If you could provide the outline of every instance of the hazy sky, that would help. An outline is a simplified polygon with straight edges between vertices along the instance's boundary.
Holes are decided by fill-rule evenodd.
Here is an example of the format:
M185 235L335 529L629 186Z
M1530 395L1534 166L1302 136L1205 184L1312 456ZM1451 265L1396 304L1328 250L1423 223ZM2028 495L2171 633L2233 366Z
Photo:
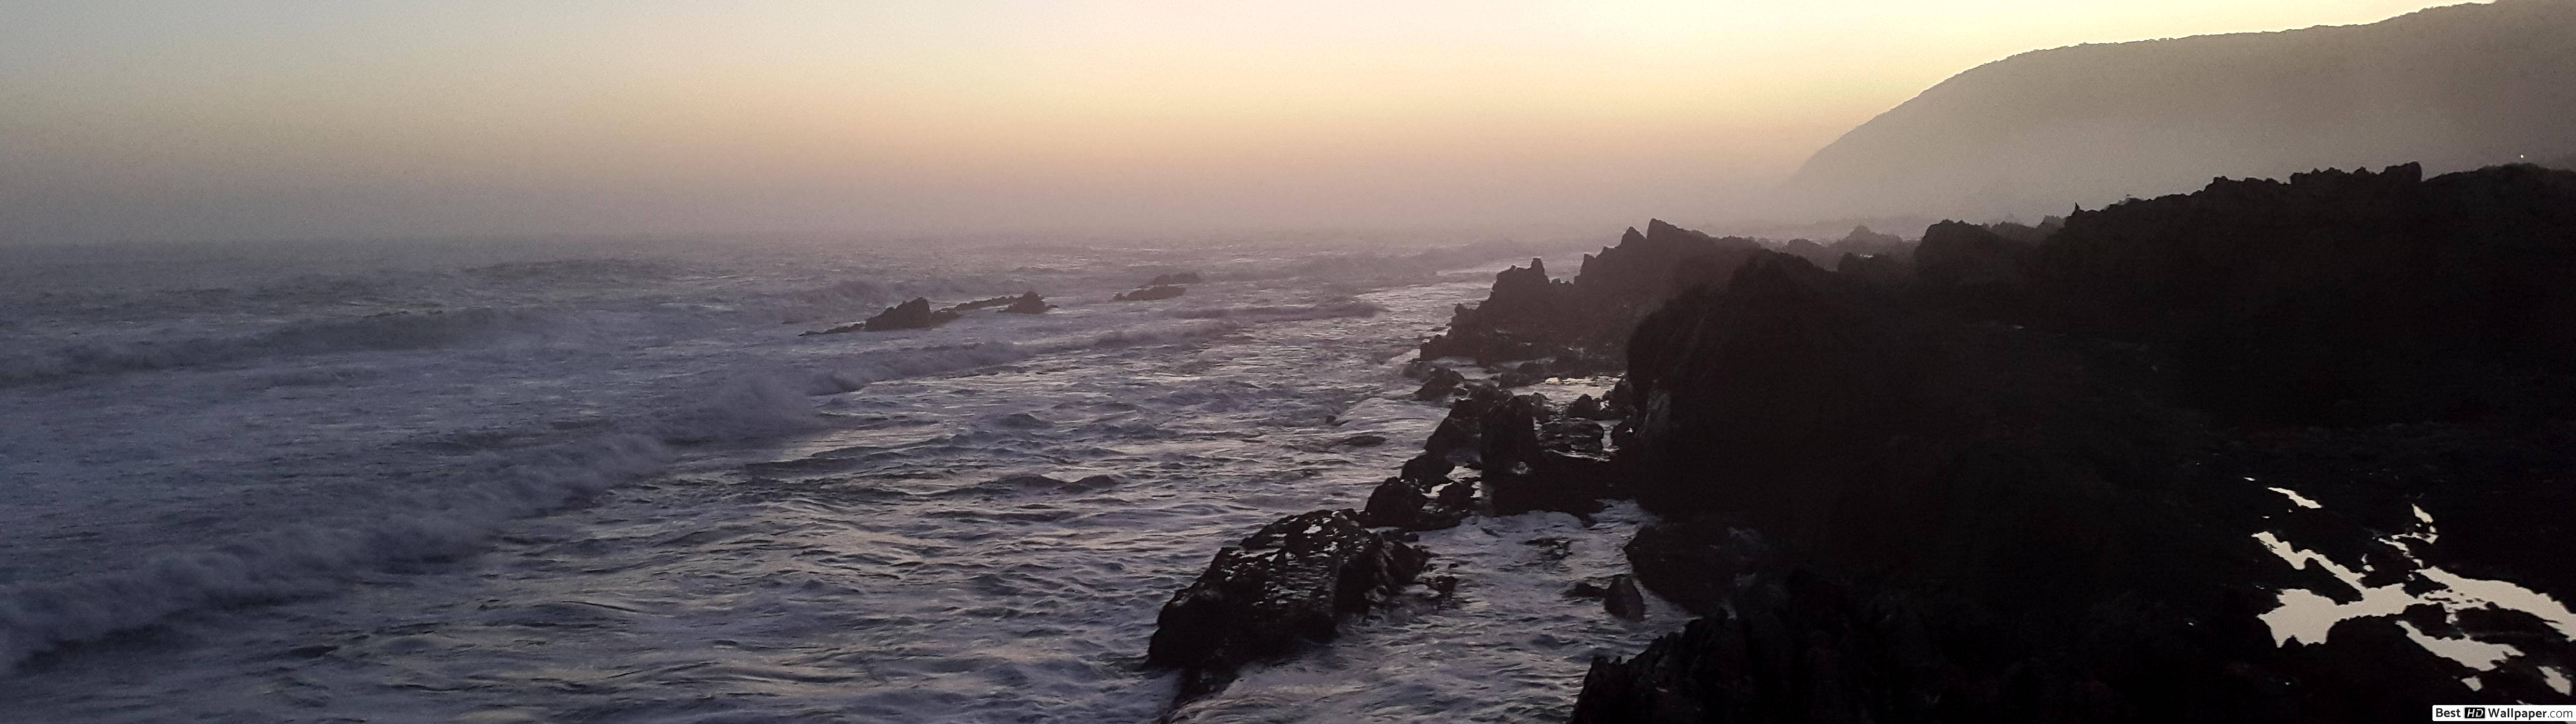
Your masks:
M1168 231L1606 224L1760 215L1739 200L1777 181L1834 137L1950 75L2022 51L2080 43L2369 22L2441 3L2401 0L1551 2L1119 1L760 2L0 0L0 241L740 232Z

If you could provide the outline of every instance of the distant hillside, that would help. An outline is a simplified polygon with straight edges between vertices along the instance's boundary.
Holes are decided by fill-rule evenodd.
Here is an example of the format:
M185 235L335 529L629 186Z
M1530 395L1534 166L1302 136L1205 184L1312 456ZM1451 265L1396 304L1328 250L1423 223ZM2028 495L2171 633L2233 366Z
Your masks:
M2576 155L2576 0L2504 0L2424 10L2373 24L2067 47L2026 53L1963 72L1853 130L1814 155L1784 189L1792 207L1818 217L1925 214L1962 217L2063 213L2067 208L2197 189L2215 177L2277 177L2301 171L2421 162L2428 171L2442 172L2524 160L2540 162Z

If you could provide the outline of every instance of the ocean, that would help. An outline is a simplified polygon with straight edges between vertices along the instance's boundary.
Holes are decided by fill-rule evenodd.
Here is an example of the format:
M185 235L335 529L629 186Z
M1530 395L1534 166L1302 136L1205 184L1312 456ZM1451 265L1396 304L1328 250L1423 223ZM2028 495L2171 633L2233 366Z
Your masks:
M0 249L0 720L40 722L911 722L1150 721L1167 713L1174 677L1141 666L1158 608L1222 547L1283 514L1359 505L1419 445L1445 409L1412 399L1402 367L1457 304L1481 300L1495 270L1554 248L1450 240L1173 244L1108 241L908 245L729 239L260 243ZM1453 597L1418 591L1293 659L1250 669L1230 689L1171 714L1178 721L1521 721L1564 717L1594 655L1628 656L1687 617L1657 600L1643 622L1622 621L1561 592L1578 580L1626 571L1619 547L1646 516L1624 502L1587 522L1559 512L1483 518L1420 536L1437 573L1461 578ZM1034 290L1060 308L1038 317L976 312L936 330L808 336L918 296L941 306ZM1178 299L1114 303L1110 297L1169 271L1205 276ZM1602 390L1602 379L1560 379L1532 388L1556 399Z

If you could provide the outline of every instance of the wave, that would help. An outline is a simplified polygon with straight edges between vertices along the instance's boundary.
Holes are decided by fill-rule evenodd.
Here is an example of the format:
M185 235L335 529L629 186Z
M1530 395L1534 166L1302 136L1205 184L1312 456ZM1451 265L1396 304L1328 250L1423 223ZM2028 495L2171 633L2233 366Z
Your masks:
M476 552L506 520L557 510L623 481L660 470L671 456L659 442L641 435L612 434L569 449L541 452L488 465L490 471L465 486L418 495L406 512L358 524L300 526L221 546L164 554L135 569L0 589L0 671L11 669L31 655L63 644L149 624L181 611L310 597L336 590L362 573L396 563L440 560Z
M1234 319L1241 318L1259 322L1276 322L1359 317L1371 317L1384 312L1384 308L1374 304L1354 299L1343 299L1326 303L1307 305L1264 305L1194 308L1171 311L1167 316L1178 319Z
M174 341L147 340L117 343L74 343L45 350L0 356L0 387L89 375L169 369L219 364L258 359L372 351L416 351L495 342L513 338L547 338L574 331L563 315L544 311L480 308L451 312L391 313L351 319L294 322L265 333L235 337L194 338Z

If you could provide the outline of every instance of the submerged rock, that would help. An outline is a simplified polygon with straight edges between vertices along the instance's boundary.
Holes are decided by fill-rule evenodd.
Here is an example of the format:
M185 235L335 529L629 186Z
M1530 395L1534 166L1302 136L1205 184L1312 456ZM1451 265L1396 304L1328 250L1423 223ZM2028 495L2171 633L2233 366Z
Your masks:
M1186 272L1184 273L1173 273L1158 275L1147 283L1147 287L1173 286L1199 284L1204 281L1201 274Z
M1185 287L1170 285L1157 285L1115 295L1112 301L1123 302L1152 301L1176 298L1184 295L1187 291Z
M1307 643L1332 639L1341 617L1360 614L1414 580L1429 560L1426 553L1363 527L1349 509L1316 511L1283 517L1242 540L1239 547L1224 547L1197 580L1172 596L1162 609L1147 654L1147 665L1179 670L1181 679L1176 699L1185 702L1220 690L1232 681L1242 664L1288 655Z

